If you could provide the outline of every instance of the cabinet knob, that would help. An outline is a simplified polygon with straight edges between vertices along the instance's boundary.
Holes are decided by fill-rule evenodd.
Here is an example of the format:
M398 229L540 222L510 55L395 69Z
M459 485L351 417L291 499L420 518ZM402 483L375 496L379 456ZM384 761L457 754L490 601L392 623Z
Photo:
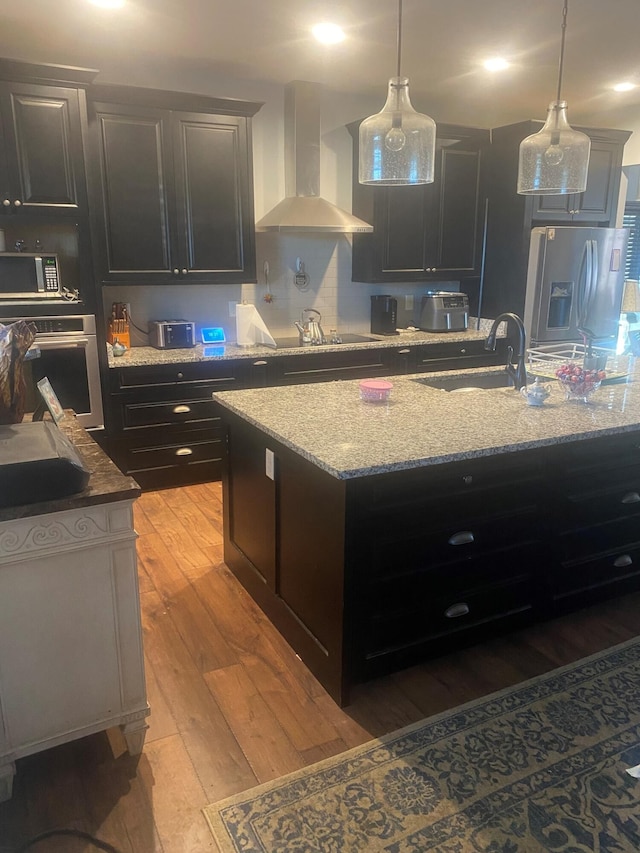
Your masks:
M4 207L8 207L12 204L11 203L10 199L6 198L4 200L3 198L2 204Z
M179 275L179 271L180 272L178 268L174 268L173 270L173 274L175 275Z
M267 361L265 360L259 360L254 362L253 361L253 366L262 366L267 364Z
M459 602L448 607L445 611L445 616L448 618L458 618L469 614L470 609L467 603L463 602Z
M615 568L616 567L625 567L630 565L634 562L629 554L623 554L616 558L613 564Z
M625 494L621 500L621 504L631 504L640 502L640 494L637 492L630 492Z
M18 199L17 198L14 202L14 206L16 207L20 207L22 204L22 202Z
M181 271L183 275L186 275L188 271L186 268L183 268Z
M175 455L178 457L183 457L188 456L193 454L193 450L191 448L187 447L183 447L181 448L180 448L175 451Z
M451 536L448 540L448 544L455 546L470 544L475 541L474 534L470 531L459 531Z
M191 407L187 405L183 404L179 404L181 405L176 405L173 409L173 413L179 414L183 413L187 413L191 412Z
M178 377L176 378L180 380L184 378L184 374L182 372L178 372L176 376Z
M461 348L460 350L460 354L466 354L467 352L466 348Z
M462 480L465 485L471 485L473 482L473 475L464 475L463 477L462 475Z

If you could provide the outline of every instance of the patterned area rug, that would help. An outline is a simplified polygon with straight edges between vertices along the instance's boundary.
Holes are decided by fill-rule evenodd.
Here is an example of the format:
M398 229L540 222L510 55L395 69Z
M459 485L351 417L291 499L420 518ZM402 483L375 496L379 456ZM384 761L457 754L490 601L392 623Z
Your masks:
M640 763L640 638L425 721L205 808L205 813L222 853L355 853L359 851L388 851L392 853L536 853L541 850L562 853L615 853L640 851L640 781L625 771Z

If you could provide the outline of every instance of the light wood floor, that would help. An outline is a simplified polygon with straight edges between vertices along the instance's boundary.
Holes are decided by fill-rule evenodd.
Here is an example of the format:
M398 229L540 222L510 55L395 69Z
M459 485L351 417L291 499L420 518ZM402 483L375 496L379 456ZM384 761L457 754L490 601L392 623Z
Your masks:
M217 850L201 812L202 806L345 750L381 734L631 638L640 632L640 595L629 596L357 687L350 707L339 710L235 580L222 561L222 513L219 483L144 494L135 506L148 693L152 711L144 751L137 761L126 753L118 730L92 736L18 761L12 801L0 805L0 853L8 853L38 834L54 828L75 828L96 835L125 853L199 853ZM32 848L36 853L72 853L96 849L83 841L51 838Z

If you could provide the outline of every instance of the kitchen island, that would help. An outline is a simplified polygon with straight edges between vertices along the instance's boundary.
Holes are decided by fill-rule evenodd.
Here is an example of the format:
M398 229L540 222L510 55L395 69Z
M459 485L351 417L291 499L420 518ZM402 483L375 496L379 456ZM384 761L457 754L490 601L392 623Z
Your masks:
M511 388L450 393L422 385L423 376L394 377L390 402L372 405L361 400L357 381L216 393L215 398L225 409L227 448L224 479L225 523L225 561L333 697L344 705L354 684L446 650L640 586L640 371L620 384L603 385L588 404L566 402L558 385L542 408L531 407Z
M143 745L149 708L146 700L133 510L140 489L133 479L123 475L69 412L59 425L75 448L90 476L85 490L56 499L0 508L0 779L0 801L10 798L17 759L92 733L120 725L130 753L139 753Z

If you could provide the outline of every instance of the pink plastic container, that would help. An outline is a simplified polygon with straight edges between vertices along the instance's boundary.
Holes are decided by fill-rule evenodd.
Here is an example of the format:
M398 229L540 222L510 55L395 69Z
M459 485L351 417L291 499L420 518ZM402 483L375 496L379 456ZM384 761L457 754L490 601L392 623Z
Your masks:
M359 383L360 393L361 399L368 402L386 402L389 398L392 387L392 383L385 380L375 380L364 380Z

